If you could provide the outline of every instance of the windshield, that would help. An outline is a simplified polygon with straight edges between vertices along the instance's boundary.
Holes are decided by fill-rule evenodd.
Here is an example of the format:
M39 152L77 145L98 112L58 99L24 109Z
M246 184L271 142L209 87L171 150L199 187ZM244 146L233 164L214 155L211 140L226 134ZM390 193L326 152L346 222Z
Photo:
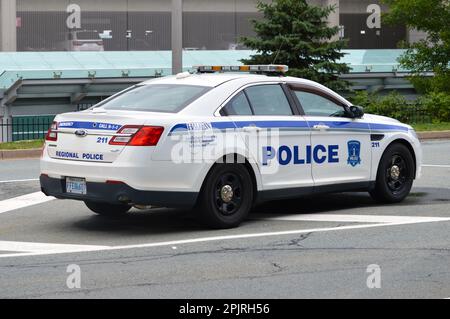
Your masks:
M132 88L124 92L113 99L105 101L105 103L97 106L100 107L111 110L127 110L140 111L157 112L176 113L180 111L188 105L204 94L210 89L209 87L186 85L140 85Z

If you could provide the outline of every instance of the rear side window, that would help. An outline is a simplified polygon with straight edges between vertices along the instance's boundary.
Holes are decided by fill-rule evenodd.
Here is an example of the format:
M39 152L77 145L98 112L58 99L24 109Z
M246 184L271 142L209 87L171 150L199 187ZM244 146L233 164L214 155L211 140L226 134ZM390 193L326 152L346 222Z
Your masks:
M211 89L209 87L185 85L158 85L145 85L137 86L98 106L102 106L104 109L117 110L143 111L154 112L177 113Z
M228 115L251 115L253 114L249 103L244 93L242 92L241 92L230 101L225 107L225 114Z
M250 103L255 115L293 115L293 113L287 98L283 90L280 85L276 84L272 85L263 85L250 87L244 90L248 97Z

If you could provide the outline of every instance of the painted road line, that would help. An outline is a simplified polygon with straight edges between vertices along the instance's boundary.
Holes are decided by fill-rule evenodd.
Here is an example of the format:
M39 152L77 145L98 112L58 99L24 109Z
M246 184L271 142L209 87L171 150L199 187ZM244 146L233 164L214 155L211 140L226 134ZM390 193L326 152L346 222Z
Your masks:
M450 221L450 218L441 218L437 219L428 218L424 219L418 219L405 222L368 224L358 225L354 225L335 227L291 230L287 231L270 232L230 235L207 237L161 242L141 244L118 246L107 246L104 248L100 248L95 251L111 251L133 249L151 248L168 246L172 247L182 245L200 243L219 241L254 238L293 235L308 233L324 232L350 230L394 226L408 225L422 223L445 221ZM82 251L57 251L55 252L18 253L8 254L0 254L0 259L4 258L23 257L62 254L73 253L79 253Z
M335 214L289 214L291 215L286 215L274 217L273 215L265 217L260 217L256 219L259 219L275 221L307 221L330 222L345 222L368 223L400 223L431 222L444 221L449 220L449 218L437 217L426 217L404 216L380 215L355 215L347 214L343 215Z
M450 168L450 165L437 165L429 164L425 164L421 166L423 167L427 167L442 168Z
M0 251L28 252L35 253L49 253L69 251L71 252L82 251L90 251L108 248L111 246L78 245L68 244L58 244L44 243L26 242L0 241Z
M0 202L0 214L19 209L39 204L44 203L50 201L54 199L54 197L48 197L41 192L33 193L1 201Z
M28 182L32 182L39 181L39 179L23 179L21 180L10 180L0 181L0 184L15 183Z

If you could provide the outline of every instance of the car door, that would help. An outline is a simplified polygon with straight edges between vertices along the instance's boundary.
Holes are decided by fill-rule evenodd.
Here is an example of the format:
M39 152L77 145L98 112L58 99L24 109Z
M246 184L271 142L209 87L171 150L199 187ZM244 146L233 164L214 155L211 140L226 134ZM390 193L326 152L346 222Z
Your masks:
M296 189L300 188L311 189L313 185L311 165L305 161L304 154L305 147L310 144L310 134L308 124L298 111L294 104L293 99L287 87L280 83L262 84L248 86L232 98L222 111L233 121L241 136L245 141L251 158L257 165L261 173L261 178L264 190L272 190L286 188Z
M291 90L303 109L304 115L311 129L311 145L312 173L315 186L319 186L335 184L347 184L368 182L370 178L371 164L371 141L369 124L363 118L359 119L351 118L346 107L345 102L324 89L306 85L290 85Z

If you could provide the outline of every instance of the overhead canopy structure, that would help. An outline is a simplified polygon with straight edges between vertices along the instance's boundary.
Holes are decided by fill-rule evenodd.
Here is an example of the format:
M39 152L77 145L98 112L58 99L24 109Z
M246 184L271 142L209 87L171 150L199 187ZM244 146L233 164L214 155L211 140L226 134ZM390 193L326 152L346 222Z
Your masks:
M91 105L127 87L150 78L169 75L172 73L171 51L130 51L128 52L36 52L0 53L0 116L7 117L44 114L55 114L67 111L71 111ZM347 50L342 62L349 64L352 72L342 77L351 81L355 89L401 90L407 95L413 93L412 86L405 78L409 71L400 69L397 60L404 50ZM247 58L255 52L238 50L224 51L203 51L184 51L183 56L184 70L188 70L197 65L239 65L241 59Z

